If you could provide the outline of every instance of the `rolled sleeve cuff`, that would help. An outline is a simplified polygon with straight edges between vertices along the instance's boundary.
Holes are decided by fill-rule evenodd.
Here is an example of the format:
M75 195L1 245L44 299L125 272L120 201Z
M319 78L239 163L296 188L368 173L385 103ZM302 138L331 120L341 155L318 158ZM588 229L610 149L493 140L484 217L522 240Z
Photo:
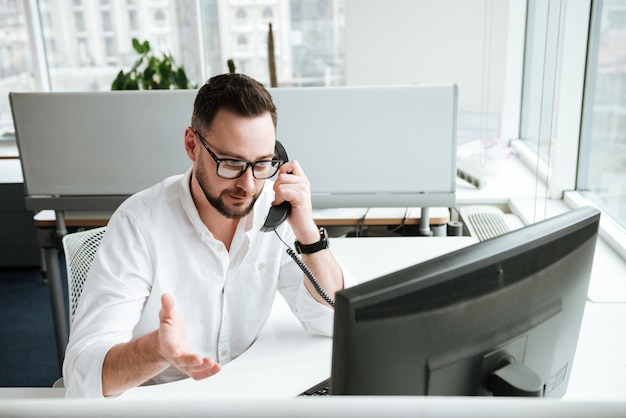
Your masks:
M78 358L70 359L66 359L63 369L63 375L64 385L66 389L65 394L66 398L84 397L95 398L103 398L102 381L102 368L105 357L110 347L108 344L98 344L85 349Z
M310 293L302 281L298 294L298 316L304 327L307 331L322 335L329 336L333 336L334 314L334 310L330 307L317 301ZM340 265L342 271L344 288L352 286L357 283L351 273Z

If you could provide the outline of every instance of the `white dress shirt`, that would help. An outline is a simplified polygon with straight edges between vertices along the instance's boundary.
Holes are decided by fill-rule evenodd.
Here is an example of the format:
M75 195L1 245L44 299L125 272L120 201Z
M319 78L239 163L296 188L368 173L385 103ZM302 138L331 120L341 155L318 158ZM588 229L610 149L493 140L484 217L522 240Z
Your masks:
M169 293L175 298L175 307L185 320L188 338L195 352L224 364L242 354L258 337L271 311L276 289L280 292L304 327L312 332L332 336L333 310L315 301L305 287L302 271L285 252L286 247L273 232L259 232L274 197L272 182L268 179L252 213L240 220L229 252L221 241L216 240L201 220L191 196L189 185L191 169L184 175L174 176L127 199L112 216L89 273L72 325L63 368L66 396L102 396L102 366L107 351L114 345L135 339L158 328L162 293ZM146 383L160 383L185 378L184 374L172 366ZM286 221L276 230L287 243L293 243L295 235ZM353 280L344 269L344 286L353 285Z

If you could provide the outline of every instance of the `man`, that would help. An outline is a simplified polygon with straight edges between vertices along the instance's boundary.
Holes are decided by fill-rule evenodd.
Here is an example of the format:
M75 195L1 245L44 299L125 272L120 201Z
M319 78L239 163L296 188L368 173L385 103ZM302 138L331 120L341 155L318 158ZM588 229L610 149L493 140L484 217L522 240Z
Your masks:
M331 297L352 280L334 259L313 219L309 183L302 169L295 160L281 164L274 161L277 115L270 95L260 83L242 74L226 74L211 78L199 91L195 100L191 124L185 131L185 150L193 165L186 174L172 177L131 197L121 205L111 218L93 263L74 318L63 368L67 396L113 396L138 385L160 383L188 377L204 379L218 372L220 367L246 350L257 338L270 313L276 290L280 292L306 329L324 335L332 335L333 310L316 291L297 265L285 252L285 246L275 234L259 231L270 207L287 201L292 207L288 220L275 230L286 243L297 241L305 263L314 274L323 290ZM276 181L266 180L277 172Z

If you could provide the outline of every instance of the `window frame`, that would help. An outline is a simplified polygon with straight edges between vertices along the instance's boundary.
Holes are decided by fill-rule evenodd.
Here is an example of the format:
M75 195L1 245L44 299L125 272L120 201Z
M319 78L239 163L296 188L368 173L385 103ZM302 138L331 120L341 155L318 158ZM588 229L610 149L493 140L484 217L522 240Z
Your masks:
M592 23L600 19L602 0L583 0L571 1L561 0L564 7L559 30L552 34L558 36L560 45L554 71L554 76L546 87L554 90L554 109L550 114L554 141L550 146L551 157L543 160L538 152L537 146L532 146L520 135L529 127L524 125L528 120L520 111L520 134L517 140L513 140L513 147L520 152L522 158L546 185L546 196L535 196L535 200L553 199L562 200L570 207L589 205L602 209L598 204L586 198L579 188L586 165L585 154L588 150L588 119L592 111L593 103L584 101L585 96L594 86L595 75L588 69L588 56L593 53L594 34L596 30ZM600 236L621 256L626 259L626 233L619 223L603 212L600 228ZM527 81L531 75L525 66L522 78ZM524 49L526 55L537 51L531 51L528 41ZM521 109L526 103L527 97L522 96Z

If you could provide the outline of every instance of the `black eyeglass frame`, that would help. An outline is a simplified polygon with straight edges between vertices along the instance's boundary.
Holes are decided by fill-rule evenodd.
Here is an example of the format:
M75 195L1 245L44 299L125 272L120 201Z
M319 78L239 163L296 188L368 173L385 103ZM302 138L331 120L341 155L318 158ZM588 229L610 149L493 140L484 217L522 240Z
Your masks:
M203 146L216 163L216 173L218 177L233 180L239 178L247 171L248 167L252 167L252 174L255 179L260 180L268 179L274 176L278 171L280 167L285 161L280 159L262 160L252 162L243 160L231 159L220 159L215 153L211 151L201 134L195 129L193 129ZM229 162L243 164L242 167L243 167L235 177L225 177L219 173L221 162ZM275 167L275 169L270 175L258 178L254 168L258 164L262 164L264 163L269 164L269 167Z

